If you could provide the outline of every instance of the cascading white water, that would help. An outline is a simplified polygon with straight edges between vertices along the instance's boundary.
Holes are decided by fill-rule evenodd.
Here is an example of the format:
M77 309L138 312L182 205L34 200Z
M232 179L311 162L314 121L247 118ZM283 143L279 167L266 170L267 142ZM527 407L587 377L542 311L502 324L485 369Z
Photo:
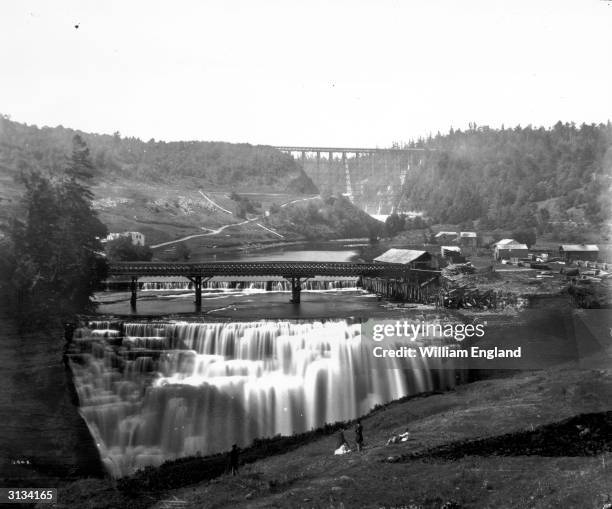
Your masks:
M77 331L71 365L83 415L96 442L106 468L115 477L123 476L137 469L186 455L215 453L229 449L234 442L244 447L255 438L298 433L332 422L352 419L369 411L372 407L407 395L454 385L454 372L441 370L436 378L423 359L393 359L396 369L376 369L371 352L361 338L361 325L343 320L331 320L323 322L265 321L238 323L147 322L139 323L93 322Z
M291 292L291 282L283 280L281 281L246 281L242 282L216 281L211 281L203 283L203 292L205 295L208 291L217 292L231 292L248 290L253 291L276 291ZM335 281L331 280L308 280L302 283L303 290L308 291L341 290L340 289L357 291L357 278L353 279L339 280ZM186 281L147 281L140 284L139 290L146 291L193 290L193 283Z

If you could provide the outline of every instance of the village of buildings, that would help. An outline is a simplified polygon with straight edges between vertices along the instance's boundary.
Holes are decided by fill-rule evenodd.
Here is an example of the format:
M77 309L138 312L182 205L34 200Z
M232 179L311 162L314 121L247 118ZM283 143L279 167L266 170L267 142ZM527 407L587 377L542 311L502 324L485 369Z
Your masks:
M491 309L500 305L521 303L532 297L567 295L577 307L593 308L610 307L612 291L609 254L594 244L565 244L538 246L531 246L512 238L503 238L497 241L493 236L471 231L440 231L431 235L428 242L417 247L407 239L406 246L394 241L392 247L373 260L382 263L400 263L415 269L442 271L438 286L429 289L427 280L420 282L416 291L418 301L456 308ZM383 288L379 284L371 288L386 296L404 298L402 287Z
M528 296L567 294L577 306L589 308L609 307L612 302L612 274L609 253L600 251L599 245L591 244L561 244L547 247L531 246L512 238L503 238L496 241L493 236L473 231L440 231L431 235L428 243L418 246L408 242L401 244L390 242L393 246L371 260L378 263L401 264L412 269L427 271L441 271L441 278L436 279L436 285L429 286L429 281L419 281L416 290L409 285L377 281L365 282L364 287L385 297L414 302L433 303L446 307L482 309L496 308L498 302L515 303ZM122 237L129 238L134 246L145 246L145 234L134 231L111 233L101 242L105 243Z

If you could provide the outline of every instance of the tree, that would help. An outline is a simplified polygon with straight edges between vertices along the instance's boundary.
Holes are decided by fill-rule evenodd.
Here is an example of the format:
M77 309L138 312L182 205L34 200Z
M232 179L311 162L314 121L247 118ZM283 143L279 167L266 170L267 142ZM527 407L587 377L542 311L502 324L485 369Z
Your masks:
M94 167L91 160L89 148L78 133L72 138L73 148L69 167L66 169L66 174L74 179L87 181L94 177Z
M405 217L397 214L395 212L388 216L385 222L385 230L389 236L394 236L396 235L405 229Z
M512 233L512 238L520 243L524 243L529 247L533 246L536 242L537 239L535 230L519 230Z
M149 246L133 245L131 238L127 236L121 236L106 243L105 249L108 259L112 261L151 261L153 254Z
M22 325L36 325L42 321L70 319L75 313L90 311L95 307L90 297L106 273L106 263L100 255L101 247L99 239L106 234L106 227L100 222L91 206L91 194L88 189L76 182L74 176L66 176L60 179L52 179L34 171L21 176L26 190L19 205L20 212L12 220L9 230L12 264L9 271L12 302L15 314Z

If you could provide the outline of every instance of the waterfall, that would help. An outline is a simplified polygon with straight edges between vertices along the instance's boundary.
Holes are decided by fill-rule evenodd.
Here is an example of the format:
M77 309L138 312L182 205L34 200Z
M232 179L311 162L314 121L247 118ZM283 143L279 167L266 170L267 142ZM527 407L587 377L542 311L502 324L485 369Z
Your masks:
M347 420L365 414L376 405L413 394L455 384L454 371L439 371L436 377L424 359L394 359L393 369L375 369L373 356L361 337L361 324L341 320L304 322L263 320L255 322L223 323L161 322L92 322L76 331L70 363L80 403L80 410L94 438L105 466L112 476L119 477L147 466L156 466L167 460L195 454L207 455L229 449L234 442L245 447L255 438L304 432L330 422Z
M232 293L248 291L254 293L268 291L274 291L291 292L291 283L285 280L277 281L209 281L202 284L203 295L221 293ZM357 278L346 278L339 280L324 280L316 279L308 280L303 283L303 290L308 291L312 291L357 290ZM139 284L139 290L144 291L170 291L175 290L188 291L193 290L193 283L187 280L185 281L146 281Z

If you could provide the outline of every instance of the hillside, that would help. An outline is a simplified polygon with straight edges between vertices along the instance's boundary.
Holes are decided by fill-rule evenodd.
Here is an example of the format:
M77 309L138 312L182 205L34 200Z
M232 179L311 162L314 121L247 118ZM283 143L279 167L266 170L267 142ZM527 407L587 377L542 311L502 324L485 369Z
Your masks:
M610 419L609 398L612 393L612 377L609 369L579 370L566 366L543 371L517 373L512 377L475 382L445 393L413 398L383 406L363 419L365 450L334 457L337 434L316 438L299 447L242 466L237 477L226 475L196 484L147 496L117 491L107 481L89 480L79 481L60 489L61 507L79 506L86 502L99 508L142 507L164 508L169 502L187 508L200 508L204 502L209 508L244 507L310 508L373 507L412 507L421 509L497 507L501 508L602 507L609 493L610 439L602 430L601 422ZM389 438L407 430L411 433L408 441L385 446ZM344 435L354 447L353 422Z
M206 245L214 246L245 241L250 243L311 238L331 238L341 236L366 236L375 226L371 219L344 200L333 209L338 218L331 218L331 203L318 203L317 210L322 214L302 214L311 210L300 206L300 201L309 200L319 192L293 158L270 147L218 142L164 142L152 140L145 142L135 138L123 138L117 133L111 136L85 133L62 127L49 128L24 125L0 116L0 226L6 223L21 193L18 177L21 172L34 170L58 175L63 171L72 149L73 137L78 134L87 145L93 166L94 207L110 231L138 230L144 233L148 243L156 245L194 235ZM310 231L306 226L306 219L321 223ZM280 230L272 232L261 226L263 221Z
M468 131L452 130L447 134L431 137L415 144L432 150L417 171L409 172L404 184L402 207L407 210L424 210L435 222L456 224L478 221L481 228L519 228L532 227L545 231L571 224L598 228L611 217L610 190L612 183L612 124L585 125L564 124L560 122L550 129L526 127L494 129L473 125Z
M383 224L362 211L353 206L349 200L341 196L305 201L292 206L273 208L267 222L272 227L296 236L302 236L314 240L331 239L338 234L344 238L373 238L382 233Z
M95 175L100 182L120 179L166 183L181 179L195 178L201 186L224 190L281 192L313 194L318 191L291 157L270 147L207 141L192 141L168 142L151 140L144 142L137 138L122 138L118 132L113 135L90 134L59 126L55 128L30 126L12 121L0 115L0 170L4 175L17 172L26 168L58 172L62 170L66 156L71 151L73 135L78 134L88 144L95 169Z

